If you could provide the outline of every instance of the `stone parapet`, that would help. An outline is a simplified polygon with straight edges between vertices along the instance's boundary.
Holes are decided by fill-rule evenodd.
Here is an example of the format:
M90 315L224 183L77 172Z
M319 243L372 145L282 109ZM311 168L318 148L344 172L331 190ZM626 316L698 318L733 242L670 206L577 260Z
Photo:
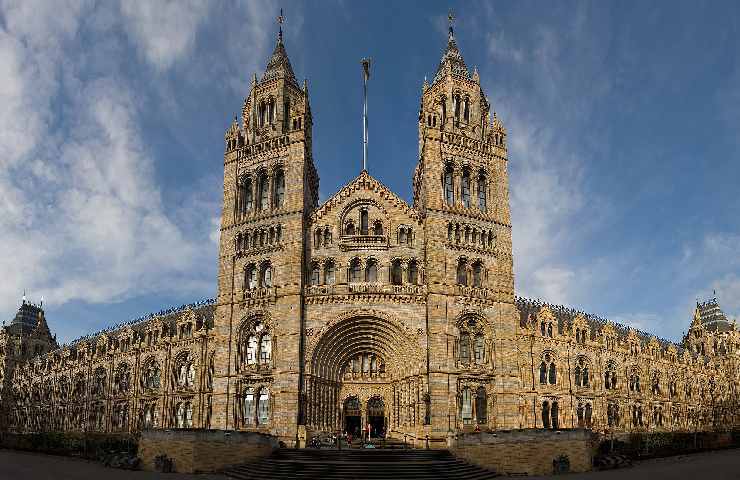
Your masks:
M139 455L143 470L156 471L156 458L164 454L171 461L173 471L183 473L202 473L219 471L227 467L270 455L279 445L278 440L270 435L253 432L241 432L217 430L144 430L141 435L139 446Z

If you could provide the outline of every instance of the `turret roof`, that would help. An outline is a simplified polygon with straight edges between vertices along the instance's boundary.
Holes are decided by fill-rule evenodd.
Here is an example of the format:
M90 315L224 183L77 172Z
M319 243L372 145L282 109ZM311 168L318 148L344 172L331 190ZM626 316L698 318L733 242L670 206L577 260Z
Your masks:
M262 82L271 80L277 78L284 78L297 84L293 70L283 43L282 30L280 30L275 48L266 68L265 72L262 78Z
M444 77L448 69L454 75L470 78L470 75L468 69L456 43L452 26L450 26L448 36L448 42L446 51L443 55L434 78L433 84L437 82Z

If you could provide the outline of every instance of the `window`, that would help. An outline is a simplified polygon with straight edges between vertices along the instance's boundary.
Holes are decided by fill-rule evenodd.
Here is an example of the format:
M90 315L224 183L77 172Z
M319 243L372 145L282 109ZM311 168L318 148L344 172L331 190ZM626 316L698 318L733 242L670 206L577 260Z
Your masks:
M366 210L361 210L360 213L360 234L363 235L368 235L368 211Z
M470 363L470 335L466 333L461 334L459 344L460 342L460 347L459 360L464 364Z
M473 266L473 286L478 288L482 287L482 266L480 262L476 262Z
M440 99L441 107L441 122L443 125L446 121L447 117L447 111L446 97L442 96Z
M245 211L248 212L252 211L254 207L254 195L252 182L250 178L245 179L244 194L244 199Z
M324 231L324 246L327 247L332 244L332 236L331 232L327 227Z
M409 262L408 269L408 282L415 285L418 284L418 268L416 260Z
M325 266L324 275L324 283L328 285L333 285L335 282L335 266L333 261L328 261Z
M177 386L181 388L190 389L194 387L195 379L195 368L194 361L188 353L177 357L175 364L175 378Z
M377 282L377 263L374 259L370 259L367 263L366 270L366 282L372 283Z
M350 265L349 276L349 282L353 283L357 283L362 281L361 272L361 268L360 259L356 258L352 260Z
M286 99L284 102L283 121L283 127L285 131L287 131L289 127L290 113L290 99Z
M274 182L274 197L273 201L275 208L279 208L283 206L285 193L285 176L283 170L279 170L275 173Z
M444 178L444 182L445 200L448 205L454 205L454 197L453 174L453 170L451 166L448 166L445 171Z
M268 263L262 266L261 276L260 280L261 286L267 288L272 286L272 266Z
M610 402L607 407L607 422L609 427L615 427L619 426L619 405L613 402Z
M457 273L457 284L465 286L467 285L467 262L463 259L458 260Z
M463 117L465 122L468 122L470 113L469 110L469 98L466 97L463 102Z
M474 354L475 364L480 364L484 363L485 351L485 340L482 334L475 335Z
M579 357L576 362L576 366L574 370L575 383L577 387L589 387L589 373L588 366L584 357Z
M391 273L391 283L395 285L400 285L403 283L401 261L399 260L395 260L392 262Z
M465 208L470 208L470 173L466 168L463 172L462 181L462 201Z
M543 355L543 359L540 365L540 384L546 384L555 385L557 382L557 377L556 366L553 358L550 353L546 353Z
M248 337L247 343L246 356L246 361L248 365L253 365L257 363L258 339L256 335L252 335Z
M243 417L245 425L254 425L255 421L255 398L254 389L250 387L245 391L243 403Z
M611 390L616 388L617 384L616 364L611 360L607 365L607 367L604 376L604 382L605 388Z
M460 99L459 95L454 95L453 98L453 104L454 116L456 120L458 120L460 116Z
M269 390L266 388L262 388L260 391L258 403L258 421L261 426L267 423L269 419Z
M408 243L407 240L407 233L405 228L400 228L399 231L399 238L398 243L400 244L404 244Z
M255 264L251 264L247 266L245 277L245 283L248 289L251 290L257 288L257 270Z
M321 244L322 237L322 233L320 229L314 232L314 248L320 248Z
M374 224L374 235L378 236L382 236L383 234L383 225L381 221L377 220Z
M262 173L259 177L258 190L259 188L259 206L260 210L264 210L268 208L268 193L269 189L268 178L266 174Z
M354 224L350 221L346 224L345 229L345 235L350 236L356 235L355 234L355 228Z
M464 424L473 424L472 405L472 396L471 392L469 388L465 388L462 390L461 407L461 418Z
M629 385L630 392L631 391L636 392L640 392L640 379L638 374L634 373L630 376Z
M320 284L320 269L318 263L313 263L311 271L310 282L310 284L315 286Z
M262 336L260 344L260 364L269 364L271 357L271 348L272 346L271 337L268 332Z

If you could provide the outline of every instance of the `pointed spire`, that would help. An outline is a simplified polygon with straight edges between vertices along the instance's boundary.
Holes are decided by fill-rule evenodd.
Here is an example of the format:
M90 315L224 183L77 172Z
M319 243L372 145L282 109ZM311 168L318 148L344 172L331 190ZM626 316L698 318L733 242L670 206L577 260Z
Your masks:
M448 71L453 75L462 76L466 78L470 77L469 72L462 56L456 44L453 27L454 16L451 10L448 15L449 28L447 49L443 55L433 81L435 83L445 76Z
M280 14L278 17L279 31L276 45L272 55L268 63L264 74L262 78L262 82L278 78L285 78L297 84L286 50L283 43L283 38L282 25L285 19L281 10Z

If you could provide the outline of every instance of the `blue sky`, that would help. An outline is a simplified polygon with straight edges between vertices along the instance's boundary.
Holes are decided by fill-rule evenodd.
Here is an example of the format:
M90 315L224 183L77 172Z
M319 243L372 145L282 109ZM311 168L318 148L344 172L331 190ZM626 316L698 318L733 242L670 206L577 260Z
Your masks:
M257 0L205 2L0 1L0 309L0 318L11 319L24 289L35 302L43 295L49 324L63 341L138 315L214 296L222 178L223 134L247 93L252 73L261 73L275 43L278 8L285 8L285 43L297 77L308 78L314 122L314 149L323 200L358 173L361 163L361 57L371 56L374 61L369 89L370 140L369 171L408 200L417 154L417 115L423 76L433 76L445 45L447 9L455 9L457 42L469 67L478 66L485 92L508 130L516 283L517 293L573 306L676 340L688 326L695 301L716 294L728 315L740 315L740 160L740 5L736 2L558 2L284 2L280 5Z

